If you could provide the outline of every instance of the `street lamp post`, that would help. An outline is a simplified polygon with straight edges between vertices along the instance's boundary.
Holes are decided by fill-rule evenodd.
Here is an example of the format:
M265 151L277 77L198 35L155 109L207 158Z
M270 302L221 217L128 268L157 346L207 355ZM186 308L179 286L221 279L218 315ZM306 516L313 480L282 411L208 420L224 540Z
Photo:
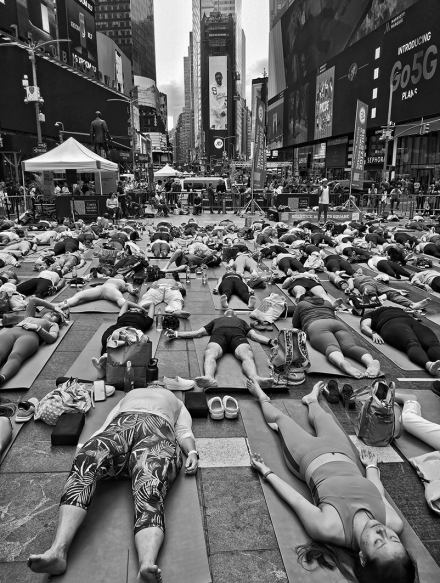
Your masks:
M130 97L122 98L115 98L105 100L111 102L117 102L117 101L129 104L130 110L130 119L131 135L132 165L133 175L135 171L135 165L136 135L136 130L134 126L134 104L138 103L138 99L133 97L135 91L131 90L130 93Z
M383 136L385 141L384 148L383 178L383 182L387 182L388 173L387 168L388 164L388 160L389 142L393 139L392 134L395 124L391 120L394 86L395 75L390 76L389 93L389 97L387 119L387 124L385 128L382 128L383 132Z
M64 42L70 43L71 39L56 39L51 41L39 42L34 42L24 43L16 40L12 42L0 44L0 47L4 46L6 47L17 46L27 51L31 62L32 70L32 81L36 97L33 101L35 106L35 110L37 134L37 143L42 144L42 132L41 128L42 114L40 108L40 104L44 103L44 100L40 94L37 80L36 57L37 51L45 45ZM22 82L24 88L26 89L28 85L27 75L25 75ZM24 102L28 102L27 97Z

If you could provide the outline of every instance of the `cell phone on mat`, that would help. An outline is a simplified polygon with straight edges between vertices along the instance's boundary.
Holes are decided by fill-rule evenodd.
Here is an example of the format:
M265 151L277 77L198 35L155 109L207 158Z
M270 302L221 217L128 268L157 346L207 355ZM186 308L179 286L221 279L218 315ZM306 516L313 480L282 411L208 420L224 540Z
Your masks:
M104 380L95 380L94 383L93 389L94 393L94 398L95 402L103 401L106 400L105 385L105 384Z
M384 383L379 383L379 384L375 392L376 397L381 401L385 399L388 393L388 388L386 384Z

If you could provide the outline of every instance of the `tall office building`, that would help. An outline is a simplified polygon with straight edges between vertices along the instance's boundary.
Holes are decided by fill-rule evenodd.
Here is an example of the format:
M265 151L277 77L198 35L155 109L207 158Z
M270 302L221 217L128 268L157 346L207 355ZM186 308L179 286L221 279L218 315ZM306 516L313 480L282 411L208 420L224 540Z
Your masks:
M141 76L156 81L155 37L154 24L154 0L128 0L115 2L114 0L96 0L95 5L95 11L96 29L112 38L116 43L131 60L134 76Z
M237 104L235 124L238 132L235 144L235 155L242 155L241 124L242 124L241 99L245 93L245 69L244 48L245 36L242 30L241 23L242 0L193 0L192 8L193 12L193 98L194 124L194 136L195 148L202 156L205 149L205 137L202 126L201 61L200 57L201 49L201 21L204 17L208 17L215 12L226 16L231 15L234 21L236 32L234 42L235 61L232 65L234 70L233 89Z

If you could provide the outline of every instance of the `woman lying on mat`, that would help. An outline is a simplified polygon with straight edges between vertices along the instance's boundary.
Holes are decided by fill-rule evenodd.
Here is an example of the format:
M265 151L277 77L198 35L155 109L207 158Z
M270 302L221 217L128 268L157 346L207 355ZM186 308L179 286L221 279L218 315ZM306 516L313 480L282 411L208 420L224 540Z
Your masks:
M357 378L374 378L380 375L380 363L364 348L356 344L356 339L346 324L336 318L334 305L318 297L303 297L296 307L292 319L292 327L304 330L312 347L324 354L329 362L348 375ZM349 357L363 364L367 369L363 372L357 369L347 361L345 357Z
M366 313L361 320L360 327L362 333L371 338L375 343L380 344L386 343L407 354L410 361L425 369L433 376L440 376L440 343L438 337L431 329L415 319L412 315L397 307L382 307Z
M59 335L59 324L64 321L64 314L56 305L39 298L30 298L26 309L25 318L12 328L6 328L0 331L0 387L17 373L25 361L35 354L42 343L51 344L57 340ZM38 316L36 310L37 306L45 308Z
M85 303L98 300L107 300L116 303L121 308L124 304L126 300L123 295L124 291L134 295L134 289L132 285L125 282L123 275L117 275L110 278L103 284L84 290L77 292L75 295L59 304L59 307L63 309L70 308Z
M342 303L342 299L333 300L328 294L322 285L318 277L314 271L308 271L301 273L293 274L285 279L282 285L282 289L287 289L289 295L295 298L296 301L300 301L300 298L304 296L306 293L320 298L326 301L332 305L337 305Z
M256 300L253 289L248 286L244 281L242 276L234 271L232 267L228 266L226 268L226 272L218 279L217 284L213 290L213 293L220 294L221 307L224 309L228 309L228 304L231 299L232 295L238 296L244 303L248 305L249 309L254 309L256 304Z
M192 430L191 416L181 401L169 391L157 385L132 390L112 409L104 424L77 452L61 498L58 526L52 546L44 554L30 555L27 565L35 572L59 575L67 569L67 554L75 534L85 518L99 479L131 477L135 511L134 530L135 544L139 559L139 581L150 583L161 581L160 570L156 564L157 556L164 539L164 500L182 465L181 450L186 454L185 474L195 474L198 467L198 455Z
M144 333L151 329L154 319L154 314L155 308L154 303L146 304L142 307L132 302L126 301L120 311L115 324L113 324L104 331L101 338L101 354L100 358L94 357L90 360L98 372L98 378L105 378L107 355L107 341L114 333L119 334L121 346L127 343L124 335L127 328Z
M310 394L303 398L303 402L308 408L308 418L315 430L316 437L305 430L291 418L272 405L268 396L252 382L248 380L248 389L258 399L265 420L271 428L279 432L282 450L287 465L294 474L306 482L312 493L315 504L310 502L273 472L258 454L252 455L252 465L271 486L278 495L294 510L307 533L315 541L297 548L299 560L304 564L314 563L331 569L338 568L348 580L355 580L350 567L338 555L333 545L350 549L354 560L353 570L358 582L391 583L409 583L415 580L415 566L398 536L403 529L402 520L386 499L375 454L367 450L361 451L360 458L365 468L366 478L358 467L358 459L349 440L332 415L324 411L319 404L319 395L324 386L324 382L317 382Z

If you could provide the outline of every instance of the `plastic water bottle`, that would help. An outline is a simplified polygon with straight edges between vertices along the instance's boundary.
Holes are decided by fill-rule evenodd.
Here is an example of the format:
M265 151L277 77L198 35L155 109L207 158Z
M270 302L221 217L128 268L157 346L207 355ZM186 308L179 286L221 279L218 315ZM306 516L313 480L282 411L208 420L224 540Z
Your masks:
M162 331L163 329L163 315L161 310L160 307L157 311L156 320L156 330L158 331Z
M206 285L207 283L208 278L207 277L207 269L208 269L206 265L203 265L202 268L202 285Z
M134 383L134 371L131 364L131 361L127 361L126 366L126 368L124 374L124 391L127 392L135 388Z
M187 285L190 285L191 281L190 280L190 270L189 265L186 269L185 276L185 281Z

